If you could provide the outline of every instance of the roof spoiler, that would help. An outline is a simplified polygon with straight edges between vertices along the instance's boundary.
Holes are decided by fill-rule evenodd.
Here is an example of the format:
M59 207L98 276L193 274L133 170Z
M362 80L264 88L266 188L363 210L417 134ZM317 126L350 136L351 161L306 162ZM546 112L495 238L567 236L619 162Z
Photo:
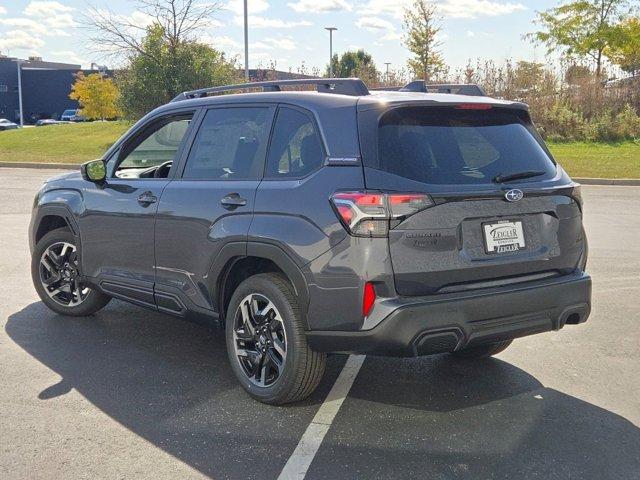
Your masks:
M353 96L360 96L369 95L369 91L365 83L361 80L357 78L317 78L315 79L299 79L268 81L247 83L206 88L184 92L175 97L172 102L189 99L205 97L214 94L232 91L237 91L260 88L265 92L276 92L281 91L283 86L296 86L315 85L318 92L348 95Z
M422 80L416 80L399 89L399 91L404 92L440 93L474 96L486 96L486 94L482 88L475 84L429 84Z

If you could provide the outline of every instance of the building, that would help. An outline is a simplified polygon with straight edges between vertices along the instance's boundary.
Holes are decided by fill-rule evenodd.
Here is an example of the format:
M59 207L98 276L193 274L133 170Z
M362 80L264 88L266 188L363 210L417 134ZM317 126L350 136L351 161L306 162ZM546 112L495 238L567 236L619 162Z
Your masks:
M30 123L40 118L58 118L64 110L78 108L78 103L69 97L76 73L81 70L81 65L44 61L39 57L30 57L27 61L0 55L0 118L6 118L13 121L19 122L18 71L18 62L20 63L22 82L23 112L25 123Z

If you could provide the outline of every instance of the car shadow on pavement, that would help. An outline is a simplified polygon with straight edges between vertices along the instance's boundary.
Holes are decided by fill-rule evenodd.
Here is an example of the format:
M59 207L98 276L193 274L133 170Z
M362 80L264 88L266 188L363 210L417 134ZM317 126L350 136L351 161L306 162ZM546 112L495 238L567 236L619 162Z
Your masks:
M546 387L526 372L497 358L468 363L445 356L411 359L393 359L368 357L313 463L307 478L617 478L638 478L640 430L625 419L606 410ZM216 478L276 478L341 370L345 356L330 356L324 382L308 401L288 407L269 407L253 401L239 387L228 364L223 332L116 301L92 318L73 318L56 315L37 302L10 316L5 329L12 341L63 378L55 385L43 385L38 397L43 402L76 390L102 411L141 437L204 474Z
M332 356L328 361L327 374L316 392L306 401L287 408L266 406L249 398L236 381L228 362L223 331L213 327L194 323L113 300L106 308L94 316L82 318L60 316L50 311L39 301L8 317L6 331L11 339L36 359L63 378L53 385L43 385L37 399L43 401L63 395L74 389L101 410L136 434L206 475L217 478L276 478L340 372L346 356ZM73 435L73 417L69 417L68 433Z
M557 479L640 479L640 429L628 420L607 410L545 386L520 368L495 358L470 361L441 355L426 358L392 359L368 357L308 474L308 479L335 478L326 464L338 465L345 478L372 478Z

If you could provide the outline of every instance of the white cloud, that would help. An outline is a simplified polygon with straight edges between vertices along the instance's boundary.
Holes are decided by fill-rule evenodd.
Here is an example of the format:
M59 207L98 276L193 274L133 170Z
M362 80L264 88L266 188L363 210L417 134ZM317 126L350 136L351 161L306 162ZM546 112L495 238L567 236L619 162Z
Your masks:
M390 32L386 34L380 39L383 41L397 41L402 39L402 35L400 33L396 32Z
M36 48L44 46L45 42L40 38L22 30L12 30L3 33L2 38L0 38L0 51L17 50L24 50L31 51Z
M518 3L488 0L436 0L437 13L445 17L456 18L475 18L483 16L496 16L508 14L527 9L523 4ZM404 7L410 7L412 0L399 0L395 1L383 0L369 0L360 8L360 12L365 15L373 15L386 14L398 19L402 19L404 14Z
M66 50L62 50L58 51L52 51L50 55L46 58L51 61L57 61L67 63L71 63L88 66L92 62L89 62L79 56L76 51Z
M248 0L248 11L250 15L266 11L269 7L268 1L264 0ZM230 0L227 4L225 8L232 11L234 13L239 16L242 16L244 11L244 4L243 0Z
M7 11L4 7L0 6L0 14L6 14L7 12Z
M35 0L30 2L24 10L24 14L28 16L46 17L60 13L73 11L73 8L62 4L56 1L44 0Z
M46 35L48 31L47 26L40 22L27 18L0 18L0 25L11 27L15 27L31 34L42 35Z
M56 32L61 32L63 28L73 27L77 25L71 13L74 9L73 8L62 4L56 1L42 0L33 0L25 8L23 12L27 17L32 17L37 21L45 25L51 29L56 29Z
M506 3L487 0L445 0L438 3L438 9L444 16L454 18L474 18L482 16L496 16L510 14L519 11L526 10L526 7L520 3Z
M352 10L352 6L344 0L300 0L295 3L288 3L287 5L295 11L301 13L322 13L329 12L350 11Z
M217 36L215 37L201 36L199 40L210 45L219 50L223 50L228 49L235 51L242 49L242 44L228 36Z
M277 38L268 37L256 42L250 44L250 48L254 49L265 50L294 50L297 48L292 36L281 36Z
M303 26L310 26L314 24L305 20L301 21L284 21L280 19L255 16L250 15L248 19L250 29L251 28L264 28L285 29ZM237 25L243 25L243 16L237 16L234 20Z
M370 30L395 30L394 25L390 22L381 18L377 17L360 17L356 22L356 26Z
M475 32L468 30L466 33L467 37L473 38L474 36L475 38Z

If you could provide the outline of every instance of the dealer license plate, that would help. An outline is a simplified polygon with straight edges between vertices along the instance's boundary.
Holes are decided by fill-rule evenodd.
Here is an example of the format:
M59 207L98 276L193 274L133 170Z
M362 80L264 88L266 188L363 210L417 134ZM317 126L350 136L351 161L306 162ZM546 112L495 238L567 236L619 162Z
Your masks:
M486 253L505 253L514 252L525 248L525 242L522 225L522 221L498 221L500 222L483 224Z

